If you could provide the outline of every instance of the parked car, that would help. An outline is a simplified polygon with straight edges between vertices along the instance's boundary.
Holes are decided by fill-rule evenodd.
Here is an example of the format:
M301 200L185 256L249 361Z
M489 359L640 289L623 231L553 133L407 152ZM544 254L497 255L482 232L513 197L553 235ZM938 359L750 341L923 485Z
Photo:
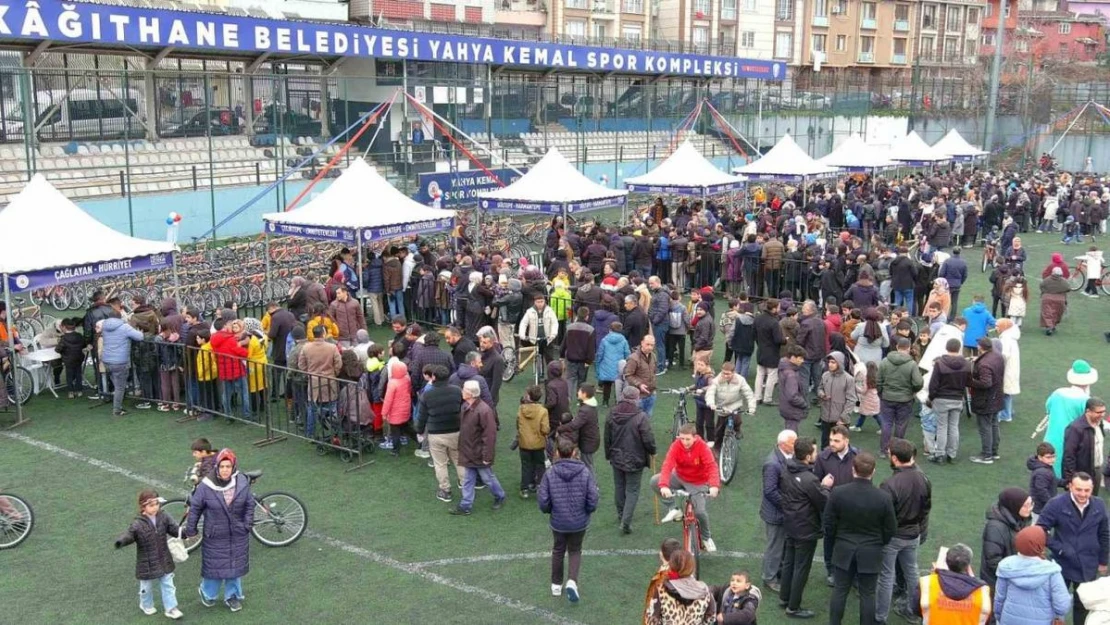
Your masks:
M177 137L226 136L243 134L246 127L245 121L241 118L237 112L226 107L201 110L195 113L182 123L170 125L166 130L159 131L160 136L168 138Z

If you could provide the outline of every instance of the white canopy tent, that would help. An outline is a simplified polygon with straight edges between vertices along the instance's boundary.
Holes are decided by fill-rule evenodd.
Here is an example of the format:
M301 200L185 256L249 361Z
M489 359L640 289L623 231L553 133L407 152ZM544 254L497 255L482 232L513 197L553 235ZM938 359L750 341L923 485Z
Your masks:
M267 277L269 273L269 235L290 236L343 242L357 247L358 265L362 265L362 246L373 241L439 231L452 228L454 224L454 212L427 207L401 193L360 157L353 162L326 190L301 207L287 212L266 213L262 217L265 224ZM361 270L359 278L361 288Z
M888 158L908 166L930 166L950 161L951 157L929 146L915 131L910 131L907 135L895 141L890 147Z
M624 206L629 191L612 189L591 180L577 170L556 148L552 147L542 159L533 166L520 178L511 184L496 190L478 194L480 211L494 211L563 214L564 218L570 213Z
M989 155L989 152L980 149L968 143L956 129L951 129L945 136L932 146L934 150L946 155L958 162L965 162L974 160L975 158Z
M721 171L703 156L687 139L666 159L651 171L639 176L628 178L624 181L626 188L632 192L690 194L707 195L735 190L744 186L744 178Z
M0 214L0 232L7 233L0 248L0 272L3 278L4 304L11 311L11 292L24 291L103 277L134 273L141 271L174 269L174 283L177 278L173 255L177 248L174 243L135 238L119 232L100 222L67 198L47 181L43 174L37 174ZM15 352L15 341L11 314L6 320L10 354ZM23 423L21 405L16 397L18 423ZM24 236L34 232L44 232L43 237Z
M837 169L813 159L793 140L789 134L785 134L769 151L756 161L740 167L733 168L732 173L744 176L749 180L760 180L806 182L811 179L832 176L837 173Z
M866 144L863 139L855 135L851 135L838 147L828 155L817 160L821 163L844 171L873 173L877 170L897 166L897 163L888 158L886 149Z

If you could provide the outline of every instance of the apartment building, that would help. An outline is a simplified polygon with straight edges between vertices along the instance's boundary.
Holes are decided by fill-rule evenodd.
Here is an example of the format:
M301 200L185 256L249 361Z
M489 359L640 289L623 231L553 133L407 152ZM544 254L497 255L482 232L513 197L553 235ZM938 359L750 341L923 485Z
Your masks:
M875 68L901 68L912 64L914 56L914 29L919 3L908 0L883 1L865 0L805 0L799 3L803 11L793 18L792 29L801 42L798 52L790 61L803 66L838 68L857 66ZM785 33L787 26L776 24L776 35L780 29Z
M552 31L551 25L563 23L552 21L553 11L561 15L562 1L557 0L349 0L348 14L351 21L380 23L397 28L430 31L447 31L474 34L494 34L498 36L533 39ZM595 0L566 0L577 5ZM583 31L579 35L584 37L588 34ZM607 0L611 4L617 0ZM300 0L302 4L308 0Z
M698 52L763 59L772 58L771 18L774 12L774 0L651 0L655 3L652 11L653 33L657 40L679 42L683 48Z

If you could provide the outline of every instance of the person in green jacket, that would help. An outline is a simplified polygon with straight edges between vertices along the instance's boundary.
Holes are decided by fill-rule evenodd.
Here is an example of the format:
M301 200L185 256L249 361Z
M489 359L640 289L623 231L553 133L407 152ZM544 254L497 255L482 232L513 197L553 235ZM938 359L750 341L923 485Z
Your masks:
M895 351L890 352L880 365L879 369L877 389L880 397L880 407L881 441L880 458L888 458L888 449L892 435L903 439L911 417L914 395L923 388L923 375L910 353L911 343L907 338L901 337L897 339Z

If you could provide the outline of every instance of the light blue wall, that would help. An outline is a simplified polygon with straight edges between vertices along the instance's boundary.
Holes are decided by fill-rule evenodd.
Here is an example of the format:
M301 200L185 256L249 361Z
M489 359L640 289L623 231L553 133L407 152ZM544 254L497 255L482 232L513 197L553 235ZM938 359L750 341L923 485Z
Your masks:
M132 200L132 213L134 221L134 236L161 240L165 238L167 227L165 221L170 212L181 213L178 241L185 243L211 229L213 225L212 196L208 190L200 190L165 194L134 196ZM217 230L218 238L257 234L262 232L262 214L280 210L276 188ZM100 221L119 231L126 233L130 230L127 198L118 198L80 201L79 205ZM214 192L216 222L223 220L263 191L264 187L253 186L218 189ZM289 203L307 186L308 181L286 182L284 196ZM331 181L323 180L314 186L306 198L301 201L301 206L313 196L327 188Z

